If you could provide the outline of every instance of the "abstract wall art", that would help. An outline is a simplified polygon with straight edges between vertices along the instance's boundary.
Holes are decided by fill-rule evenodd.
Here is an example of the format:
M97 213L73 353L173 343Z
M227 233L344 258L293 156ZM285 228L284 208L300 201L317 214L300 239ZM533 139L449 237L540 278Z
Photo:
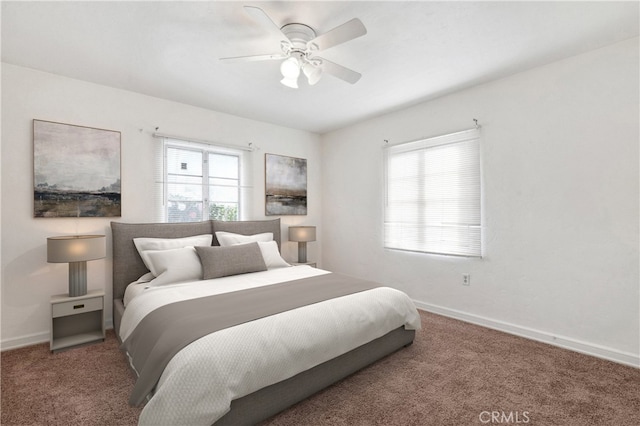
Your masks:
M34 162L34 217L121 217L121 132L39 120L33 120Z
M305 159L269 154L265 154L265 171L266 215L307 215L307 160Z

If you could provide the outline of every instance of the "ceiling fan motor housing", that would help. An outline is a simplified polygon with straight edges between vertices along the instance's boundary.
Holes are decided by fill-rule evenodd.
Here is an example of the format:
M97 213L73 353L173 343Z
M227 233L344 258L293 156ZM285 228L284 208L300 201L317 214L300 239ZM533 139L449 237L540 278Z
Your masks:
M283 26L281 30L288 38L291 42L292 46L292 50L296 50L305 51L307 48L307 43L312 40L316 38L316 34L314 30L310 27L306 25L297 23L291 23Z

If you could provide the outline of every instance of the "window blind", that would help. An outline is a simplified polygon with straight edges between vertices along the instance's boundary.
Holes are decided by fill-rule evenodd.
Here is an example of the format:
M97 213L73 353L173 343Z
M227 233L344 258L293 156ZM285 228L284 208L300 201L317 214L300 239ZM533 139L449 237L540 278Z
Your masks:
M386 187L384 223L385 248L441 254L477 257L481 257L481 191L479 129L465 131L407 143L398 144L385 148L385 181Z

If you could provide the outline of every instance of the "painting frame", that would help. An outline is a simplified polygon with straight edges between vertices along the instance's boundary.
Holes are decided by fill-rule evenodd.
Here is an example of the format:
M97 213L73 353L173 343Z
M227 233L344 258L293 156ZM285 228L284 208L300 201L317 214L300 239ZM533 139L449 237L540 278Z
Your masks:
M274 154L265 154L265 215L269 216L280 215L307 215L307 160L302 158L292 157Z
M121 192L121 132L85 126L33 119L33 218L94 217L122 217Z

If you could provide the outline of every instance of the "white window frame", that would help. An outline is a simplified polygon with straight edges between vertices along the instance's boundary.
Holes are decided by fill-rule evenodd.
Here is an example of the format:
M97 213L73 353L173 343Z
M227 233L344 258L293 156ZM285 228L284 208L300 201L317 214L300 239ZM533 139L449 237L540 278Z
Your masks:
M453 256L482 257L482 227L480 137L479 128L465 131L384 147L385 191L384 216L384 248Z
M210 206L213 202L209 196L209 190L211 185L209 183L209 154L225 155L237 157L238 165L237 185L232 186L237 189L237 217L233 220L241 220L243 213L244 206L242 194L243 160L243 150L239 150L218 146L169 138L165 138L163 145L163 174L162 178L163 186L163 211L162 213L165 223L170 221L169 209L170 205L168 186L176 182L169 182L169 169L167 165L169 149L177 149L188 151L198 152L202 154L202 194L201 198L202 206L202 217L198 220L210 220L208 213L205 217L205 212L209 212Z

